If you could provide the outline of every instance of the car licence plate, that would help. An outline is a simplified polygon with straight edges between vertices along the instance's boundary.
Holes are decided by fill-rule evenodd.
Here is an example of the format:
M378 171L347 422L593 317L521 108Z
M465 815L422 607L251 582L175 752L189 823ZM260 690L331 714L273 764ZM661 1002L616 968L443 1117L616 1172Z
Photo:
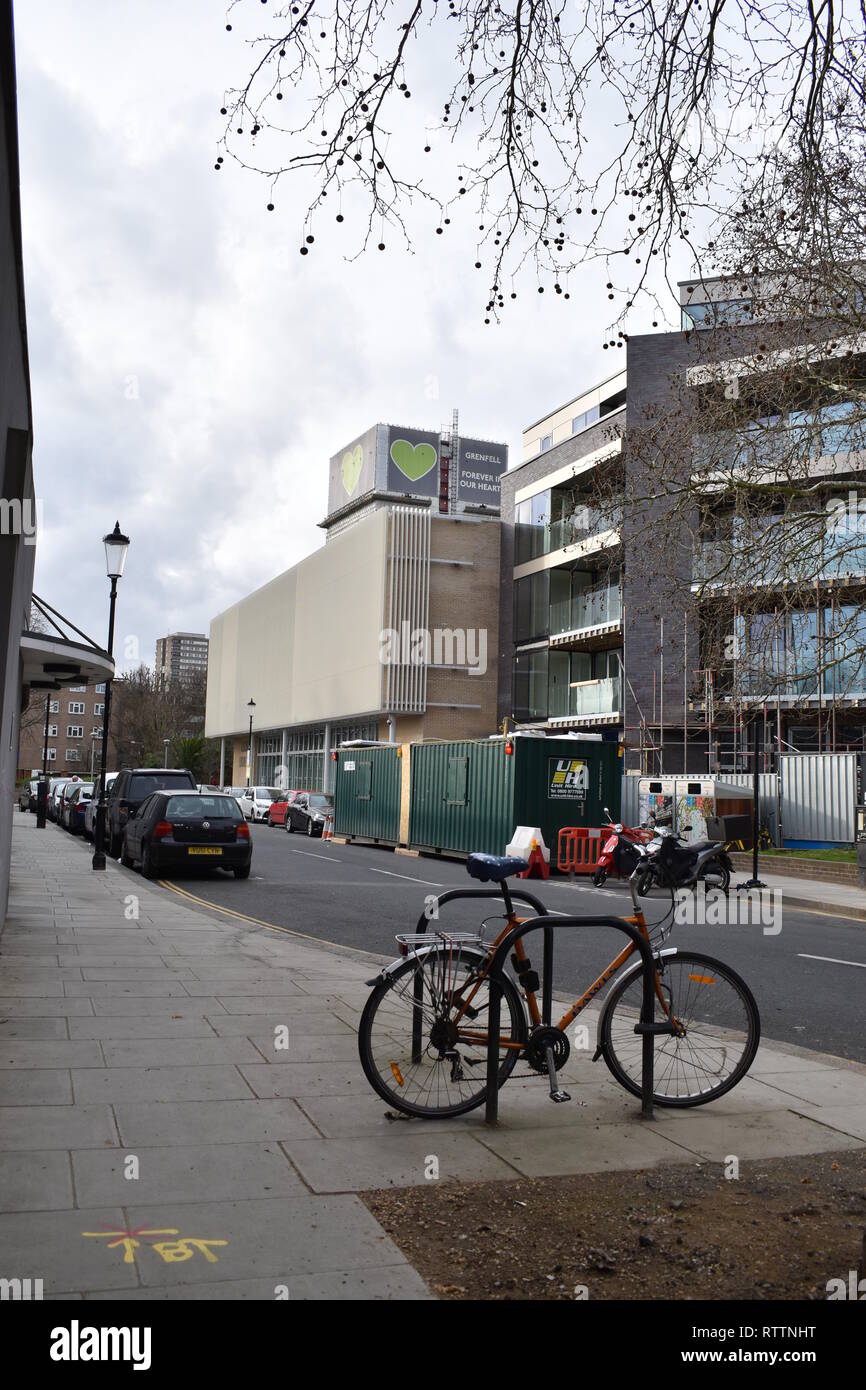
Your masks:
M195 855L220 856L222 852L219 848L200 847L190 846L188 849L188 854Z

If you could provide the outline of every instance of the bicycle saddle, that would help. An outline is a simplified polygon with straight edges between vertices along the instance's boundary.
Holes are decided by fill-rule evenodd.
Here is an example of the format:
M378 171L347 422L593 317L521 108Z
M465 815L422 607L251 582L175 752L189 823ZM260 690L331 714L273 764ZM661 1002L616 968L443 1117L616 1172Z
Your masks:
M496 856L483 853L473 853L468 856L466 865L469 875L483 882L489 881L500 882L511 876L525 871L529 866L527 861L521 858L505 856Z

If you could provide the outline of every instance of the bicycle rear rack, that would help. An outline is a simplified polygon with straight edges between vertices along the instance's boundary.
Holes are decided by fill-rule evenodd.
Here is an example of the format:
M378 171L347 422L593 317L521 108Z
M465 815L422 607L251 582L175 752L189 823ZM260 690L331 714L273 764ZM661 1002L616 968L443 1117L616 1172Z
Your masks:
M502 940L496 950L487 975L490 995L486 1065L487 1091L485 1122L494 1126L498 1120L499 1068L498 1044L505 965L516 941L536 929L543 932L542 1001L542 1026L550 1026L552 1022L554 931L574 927L609 927L627 935L640 954L642 970L642 1000L640 1017L634 1031L642 1039L641 1111L643 1119L653 1119L654 1067L654 1036L657 1031L667 1031L667 1025L655 1023L655 967L652 946L633 924L621 918L606 916L550 918L540 900L524 890L510 889L504 880L497 889L450 889L436 899L436 912L447 903L458 899L502 897L509 917L514 916L514 901L526 903L537 915L518 922ZM449 934L426 932L430 918L429 907L421 914L415 934L406 934L406 940ZM413 1022L413 1053L421 1047L421 1011L416 1007ZM416 999L422 983L419 977L415 983ZM455 933L450 935L455 942L461 934Z
M434 933L427 932L419 933L397 933L395 938L400 948L400 956L407 956L421 946L431 946L434 941L438 941L447 949L455 949L459 953L462 947L471 946L486 950L489 949L490 942L485 942L484 937L477 933L446 932L438 930Z

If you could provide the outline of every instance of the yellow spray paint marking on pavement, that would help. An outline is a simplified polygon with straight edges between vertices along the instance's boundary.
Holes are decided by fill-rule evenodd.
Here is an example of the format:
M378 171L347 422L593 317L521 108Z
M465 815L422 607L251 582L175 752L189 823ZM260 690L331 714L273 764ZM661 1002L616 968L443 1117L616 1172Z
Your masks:
M81 1232L83 1237L105 1239L108 1249L120 1247L124 1249L123 1263L135 1264L135 1250L141 1247L141 1238L151 1242L154 1236L179 1236L178 1228L140 1228L115 1230L106 1228L103 1232ZM197 1248L210 1264L218 1262L217 1257L206 1247L215 1246L225 1246L229 1243L225 1240L182 1237L176 1240L153 1241L152 1247L166 1263L180 1262L192 1258Z

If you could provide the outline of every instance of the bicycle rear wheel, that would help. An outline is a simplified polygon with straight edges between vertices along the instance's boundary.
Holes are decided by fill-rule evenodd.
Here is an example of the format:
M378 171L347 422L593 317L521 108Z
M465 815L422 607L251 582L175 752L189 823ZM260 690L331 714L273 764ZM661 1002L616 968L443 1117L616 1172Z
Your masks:
M654 1021L663 1023L671 1013L683 1029L682 1035L657 1034L655 1038L654 1103L671 1107L689 1107L704 1104L728 1092L743 1078L755 1057L760 1037L760 1019L752 992L736 972L715 958L698 953L677 951L657 958L657 968L664 1007L656 995ZM605 1060L615 1079L634 1095L641 1095L642 1037L634 1032L642 1004L642 971L640 965L627 971L614 986L600 1021L599 1043Z
M421 951L376 984L366 1004L359 1025L359 1055L365 1075L376 1092L392 1107L406 1114L440 1119L465 1113L484 1103L487 1094L486 1061L490 990L484 979L473 996L472 989L489 956L478 948L432 946ZM513 982L505 976L500 1013L500 1087L515 1067L528 1033L522 1001ZM463 1003L471 998L470 1007L463 1012Z

